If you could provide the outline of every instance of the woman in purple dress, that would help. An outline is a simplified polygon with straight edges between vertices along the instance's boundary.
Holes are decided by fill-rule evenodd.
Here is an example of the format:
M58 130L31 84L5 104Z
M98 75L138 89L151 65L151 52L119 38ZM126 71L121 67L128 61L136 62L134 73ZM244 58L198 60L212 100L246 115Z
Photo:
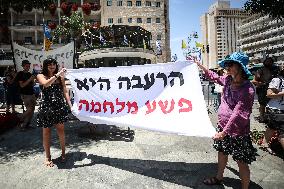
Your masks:
M246 67L249 61L248 55L240 52L235 52L225 59L219 62L218 61L219 66L226 69L227 73L225 76L220 76L206 68L198 62L195 63L204 71L206 76L212 81L219 84L224 87L221 99L221 104L218 111L218 122L217 131L213 138L214 142L213 146L218 152L218 170L216 176L203 180L204 184L211 185L222 184L223 180L223 173L228 161L228 155L232 155L232 158L238 163L240 177L243 189L247 189L249 187L250 177L250 172L248 164L256 160L256 150L253 146L249 133L250 133L250 117L254 100L255 89L248 79L251 74L249 70Z

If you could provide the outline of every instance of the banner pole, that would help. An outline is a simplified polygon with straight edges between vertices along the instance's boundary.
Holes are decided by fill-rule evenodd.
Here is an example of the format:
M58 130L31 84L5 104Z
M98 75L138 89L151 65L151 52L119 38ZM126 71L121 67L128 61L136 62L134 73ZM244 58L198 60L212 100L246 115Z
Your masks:
M74 46L73 51L74 49L73 58L73 69L78 67L78 65L76 63L76 40L74 37L73 40Z
M17 71L16 62L15 58L14 53L13 41L11 40L10 39L12 53L13 58L13 62L16 73Z
M44 21L45 23L44 18L44 7L42 8L43 12L43 19L42 17L43 25L43 51L45 51L45 26Z

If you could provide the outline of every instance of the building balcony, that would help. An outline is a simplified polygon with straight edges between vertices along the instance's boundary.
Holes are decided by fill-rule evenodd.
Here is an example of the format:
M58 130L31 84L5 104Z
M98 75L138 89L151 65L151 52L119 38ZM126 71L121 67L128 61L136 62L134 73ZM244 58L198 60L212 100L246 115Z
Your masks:
M7 50L11 50L11 44L1 44L0 42L0 49L6 51Z
M104 48L96 49L88 51L83 52L79 57L79 59L83 61L87 60L104 58L111 57L117 57L115 58L122 57L137 57L149 59L153 59L156 56L153 50L144 49L142 48L122 47L116 47L112 48Z
M266 31L267 30L271 29L267 27L271 27L277 25L282 25L284 24L284 20L280 21L276 20L272 20L270 21L264 25L265 24L259 25L253 25L256 27L250 27L247 29L243 29L243 30L240 28L241 26L237 29L241 32L239 32L240 35L244 35L259 31L260 30L264 30L266 27Z
M277 36L267 39L266 39L259 41L243 45L241 45L241 48L246 48L258 45L261 45L269 43L275 41L279 40L284 39L284 34Z
M271 45L259 48L256 48L252 50L249 50L243 51L248 54L252 53L261 52L269 50L276 49L284 48L284 44L278 44L276 45Z
M255 25L262 22L266 21L270 19L268 15L267 15L263 17L260 17L260 18L250 22L243 24L239 27L240 29Z
M24 32L34 32L36 30L43 30L43 27L41 26L27 26L21 25L23 26L18 25L20 26L9 26L9 28L11 31Z
M277 28L264 32L254 35L251 36L246 38L240 39L239 42L243 42L249 40L256 39L260 37L264 37L264 36L279 32L280 31L284 31L284 26L282 26Z

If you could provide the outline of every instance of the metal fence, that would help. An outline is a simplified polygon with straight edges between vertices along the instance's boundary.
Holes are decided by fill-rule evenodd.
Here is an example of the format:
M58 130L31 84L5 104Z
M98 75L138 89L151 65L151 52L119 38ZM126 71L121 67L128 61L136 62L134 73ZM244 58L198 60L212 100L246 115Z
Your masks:
M214 91L215 87L215 84L210 82L202 82L202 89L203 93L207 108L208 113L212 113L217 112L220 105L221 99L221 94Z
M205 101L207 106L208 112L209 113L217 112L218 108L220 104L220 99L218 99L218 95L220 94L214 92L214 89L215 85L211 83L207 82L203 82L202 85L202 89ZM4 108L6 105L5 106L6 98L6 92L3 83L3 81L0 81L0 108ZM67 85L67 89L69 93L70 98L73 105L74 99L74 94L72 90L71 86L68 82ZM40 101L40 98L37 100ZM39 97L41 96L40 94Z

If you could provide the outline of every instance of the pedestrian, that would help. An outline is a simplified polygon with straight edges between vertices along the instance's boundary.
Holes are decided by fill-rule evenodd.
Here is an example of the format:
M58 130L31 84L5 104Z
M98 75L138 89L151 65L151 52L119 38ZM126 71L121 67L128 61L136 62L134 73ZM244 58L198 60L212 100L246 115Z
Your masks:
M53 163L51 157L50 151L51 129L52 126L55 126L58 134L61 148L61 162L65 162L65 139L64 124L67 120L68 110L72 107L65 83L64 72L67 70L64 68L58 72L59 67L57 61L54 59L50 58L45 60L44 59L42 73L37 76L38 81L41 86L42 84L42 101L40 102L40 106L37 118L37 123L38 127L42 127L43 133L43 145L45 152L46 158L44 164L48 167L53 167ZM67 103L69 107L68 109Z
M217 83L215 83L215 87L214 91L217 95L218 109L221 103L221 98L223 91L223 86L222 86ZM219 68L221 69L218 69L217 73L219 76L223 76L225 73L225 72L223 68Z
M267 128L265 132L265 138L264 145L268 145L267 148L268 152L275 154L272 149L270 143L271 140L274 135L276 135L282 147L282 153L283 153L284 147L284 70L283 68L280 72L278 77L273 78L271 82L269 84L267 92L267 97L270 99L266 107L267 117L268 119ZM283 155L284 158L284 154L281 155Z
M5 79L6 97L6 113L10 113L10 106L12 110L13 115L15 112L16 114L15 108L15 104L16 104L18 100L17 96L18 94L18 86L16 80L17 73L15 71L14 67L10 66L9 65L5 74Z
M265 121L265 108L269 100L270 99L266 96L269 83L273 77L276 77L279 71L278 67L274 65L274 61L272 57L268 57L264 60L263 64L263 68L260 69L256 71L254 78L251 82L256 86L256 93L258 98L259 106L259 115L258 120L260 123L264 123Z
M36 103L36 99L33 88L35 77L36 79L35 75L33 75L29 72L31 63L27 60L23 60L22 63L23 71L20 71L17 76L17 79L19 83L20 89L21 98L26 108L26 111L22 114L21 118L22 122L20 126L21 130L23 130L23 131L29 128L31 128L30 124L33 117L35 107Z
M203 183L207 185L215 185L222 184L224 171L228 161L228 155L232 155L233 159L238 164L240 177L243 189L247 189L249 187L250 177L250 172L248 164L256 160L256 150L253 146L249 133L250 133L250 116L252 109L254 98L254 88L248 79L250 72L246 67L249 61L248 55L240 52L235 52L225 59L219 62L218 64L227 71L226 75L220 76L206 68L198 62L195 63L204 71L206 76L211 80L223 86L224 86L223 93L221 97L221 104L218 111L218 120L217 131L213 138L214 142L213 146L218 152L218 170L216 176L204 180Z

